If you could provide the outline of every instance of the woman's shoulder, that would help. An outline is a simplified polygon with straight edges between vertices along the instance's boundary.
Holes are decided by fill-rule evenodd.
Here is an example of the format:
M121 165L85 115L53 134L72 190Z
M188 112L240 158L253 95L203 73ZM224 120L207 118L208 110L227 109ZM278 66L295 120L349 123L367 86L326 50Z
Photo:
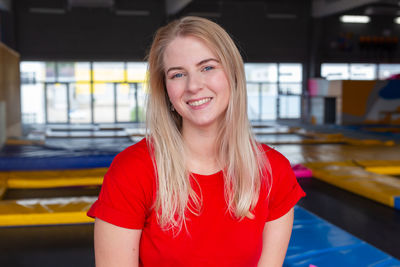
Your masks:
M265 154L271 166L285 166L289 165L290 166L289 160L281 153L274 148L269 146L265 144L261 144L262 150Z
M137 143L130 146L125 149L116 156L110 166L107 172L106 177L111 180L115 180L122 184L127 185L136 186L139 184L149 186L151 189L155 175L154 167L147 145L146 139L143 139Z
M286 157L274 148L269 146L265 144L261 144L262 150L266 155L268 158L268 159L281 161L282 160L287 160Z

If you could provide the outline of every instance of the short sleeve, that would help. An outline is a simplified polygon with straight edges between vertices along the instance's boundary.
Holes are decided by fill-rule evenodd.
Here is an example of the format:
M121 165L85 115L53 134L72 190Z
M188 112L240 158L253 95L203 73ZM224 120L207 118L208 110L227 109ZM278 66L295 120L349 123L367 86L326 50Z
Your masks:
M298 183L295 175L288 160L280 153L273 149L267 149L266 154L270 163L271 167L272 177L272 182L271 189L268 202L269 212L267 217L267 221L271 221L279 218L287 213L291 208L295 206L300 199L305 196L305 192L302 189Z
M152 191L153 185L152 181L154 178L152 165L148 155L143 151L134 145L117 155L111 165L104 178L101 190L98 199L89 210L87 215L93 218L98 218L117 226L132 229L142 229L152 204Z

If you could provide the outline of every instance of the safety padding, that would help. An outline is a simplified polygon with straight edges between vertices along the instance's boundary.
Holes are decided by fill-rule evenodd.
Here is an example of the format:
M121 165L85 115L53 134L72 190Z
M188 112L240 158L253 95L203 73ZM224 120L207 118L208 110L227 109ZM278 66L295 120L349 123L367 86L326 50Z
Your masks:
M0 157L0 171L21 170L47 170L68 169L91 168L108 167L111 163L116 154L109 154L105 155L98 155L76 156L68 156L46 157Z
M312 171L303 165L301 164L295 164L297 165L293 165L292 168L294 172L296 177L299 178L311 178L312 176Z
M400 261L399 261L365 242L358 239L350 234L331 224L311 213L297 206L295 208L295 217L292 235L283 267L284 266L308 267L313 266L321 267L354 266L400 266Z
M394 206L395 208L400 210L400 196L398 196L394 198Z
M348 162L342 164L331 162L320 162L316 163L307 163L306 166L312 170L314 177L336 186L354 193L376 201L391 207L395 207L395 198L400 197L400 179L389 176L366 171L363 167L346 165Z
M127 133L123 130L119 130L113 131L115 130L105 131L55 131L47 130L45 134L46 138L122 138L129 137Z
M0 180L4 178L7 182L7 187L16 189L41 188L54 188L58 187L81 186L92 186L101 185L105 174L108 168L95 168L93 169L63 170L35 171L12 171L0 172Z
M97 198L98 197L71 197L67 198L36 199L16 200L12 200L0 201L0 226L17 226L40 225L67 224L72 224L93 222L93 219L86 216L86 212Z
M378 166L374 167L366 167L365 170L371 172L379 174L394 175L400 175L400 166Z
M394 146L395 142L391 140L387 141L383 141L372 139L357 139L346 137L343 134L339 133L332 134L307 131L303 129L294 129L283 134L277 133L271 133L265 134L259 130L255 132L257 141L268 144L272 145L291 144L344 144L362 146Z
M26 145L43 145L45 144L44 140L39 140L21 139L15 139L9 138L11 139L7 139L5 144L10 146L11 145L19 146Z
M365 170L371 172L380 174L393 175L400 175L400 160L360 160L355 162L357 162L357 163L365 168Z
M392 166L400 166L400 160L356 160L355 162L360 165L365 167L369 167Z
M374 139L358 139L346 137L340 133L323 133L317 132L307 131L303 129L298 129L300 130L294 131L298 134L308 138L301 143L306 144L324 144L322 143L331 144L338 144L361 145L370 146L377 145L390 146L394 146L395 142L393 140L383 141L378 140Z

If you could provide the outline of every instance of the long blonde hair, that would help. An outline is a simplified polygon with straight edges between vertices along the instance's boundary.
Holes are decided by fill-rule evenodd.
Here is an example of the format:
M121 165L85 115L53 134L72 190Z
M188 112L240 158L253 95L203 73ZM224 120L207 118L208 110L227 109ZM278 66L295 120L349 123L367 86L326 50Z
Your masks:
M237 48L227 32L215 23L206 19L197 17L185 17L174 21L159 29L154 38L148 57L149 79L149 92L146 117L148 131L147 140L148 146L152 148L153 163L157 174L157 193L155 205L159 223L163 229L181 229L187 217L187 212L198 214L202 205L201 198L192 189L190 179L190 173L186 168L184 153L184 145L181 133L182 119L178 113L171 110L165 84L165 74L163 56L168 45L178 36L191 36L199 38L217 55L226 74L230 85L231 95L225 115L225 119L220 128L217 140L219 161L224 167L225 197L229 212L236 218L253 217L252 211L257 203L263 177L270 177L269 163L262 149L255 141L247 115L247 102L246 85L243 61ZM267 181L267 187L271 183Z

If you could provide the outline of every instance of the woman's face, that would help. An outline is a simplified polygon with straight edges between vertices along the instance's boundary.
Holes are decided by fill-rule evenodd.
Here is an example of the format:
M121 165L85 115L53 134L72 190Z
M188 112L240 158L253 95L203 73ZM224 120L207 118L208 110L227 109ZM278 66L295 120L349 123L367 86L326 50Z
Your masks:
M188 127L202 128L218 126L223 118L228 105L230 94L230 89L228 80L225 72L218 58L203 41L195 37L189 36L175 38L166 48L163 59L165 68L165 77L167 92L170 100L175 110L182 116L182 124L183 130Z

